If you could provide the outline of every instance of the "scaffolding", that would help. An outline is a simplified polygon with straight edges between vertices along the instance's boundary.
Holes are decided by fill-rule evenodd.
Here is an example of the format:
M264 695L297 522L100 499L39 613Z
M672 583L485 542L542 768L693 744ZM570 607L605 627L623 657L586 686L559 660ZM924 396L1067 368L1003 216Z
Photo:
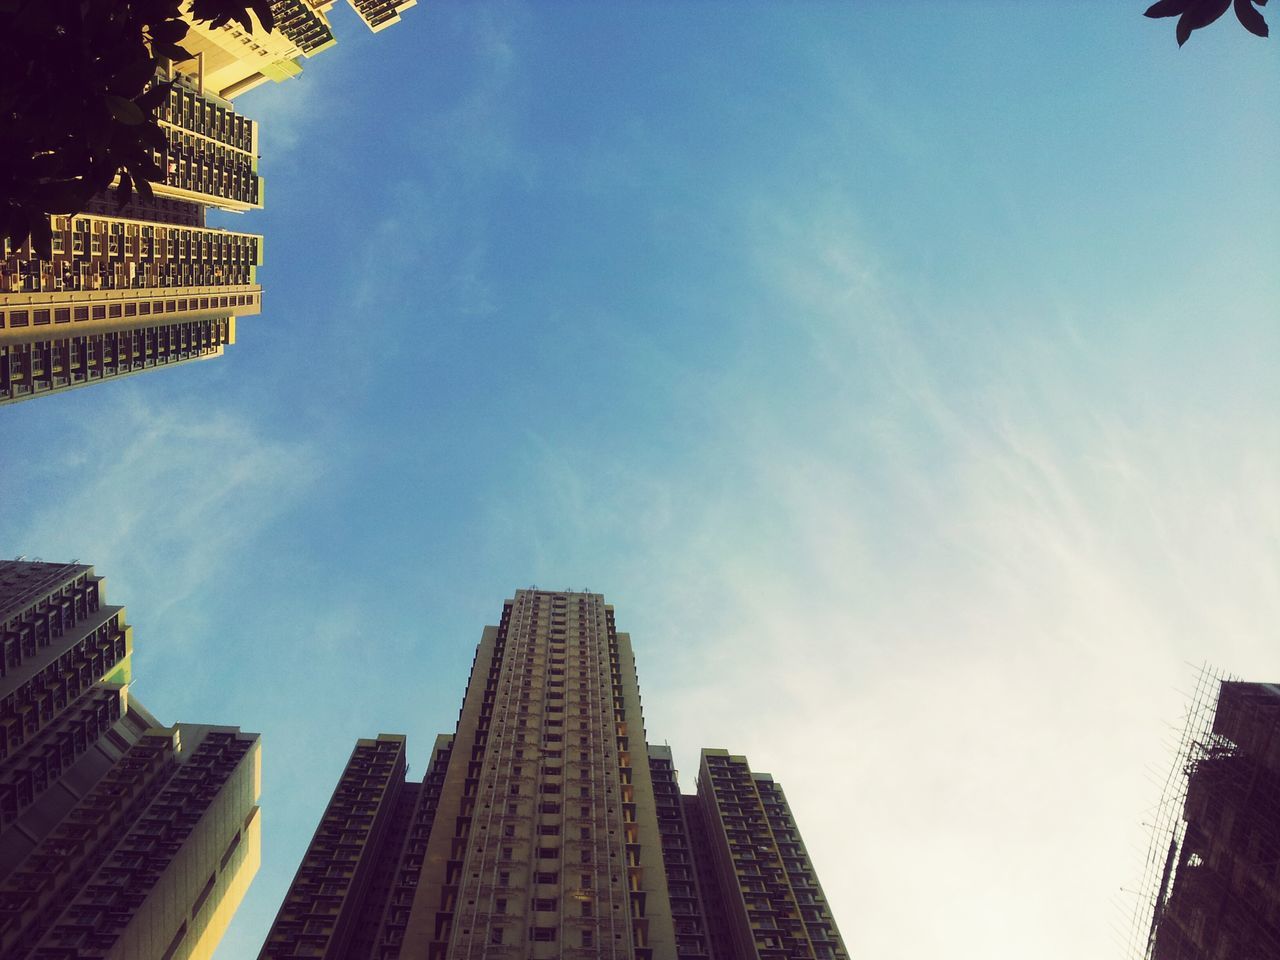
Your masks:
M1145 960L1247 960L1280 956L1280 686L1243 682L1202 666L1186 713L1176 761L1165 780L1152 824L1144 875L1133 919L1130 955Z

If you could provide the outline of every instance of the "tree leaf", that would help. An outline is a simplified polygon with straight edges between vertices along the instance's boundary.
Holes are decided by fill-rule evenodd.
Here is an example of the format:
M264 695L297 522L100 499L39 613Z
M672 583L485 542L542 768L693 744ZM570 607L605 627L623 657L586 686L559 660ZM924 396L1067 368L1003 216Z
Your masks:
M1159 0L1145 11L1144 16L1152 18L1160 18L1183 15L1194 0Z
M151 182L143 177L139 177L135 183L138 195L143 200L149 202L154 199L154 195Z
M154 84L143 93L134 99L135 104L141 109L150 114L167 100L173 85L173 81Z
M1255 8L1250 0L1235 0L1234 7L1237 18L1246 30L1260 37L1267 37L1269 33L1268 25L1260 12ZM1259 0L1264 4L1266 0Z
M143 123L146 117L142 110L131 100L112 94L105 94L104 99L113 116L121 123L130 126L135 126Z
M33 251L38 258L48 261L52 260L51 241L52 234L50 216L41 213L33 216L30 221L30 238Z
M265 31L270 32L275 29L274 13L271 7L270 0L250 0L250 6L260 21Z
M181 63L193 59L194 55L185 48L177 44L157 44L155 48L156 55L162 56L174 63Z
M130 98L136 96L155 75L157 66L150 52L141 42L139 37L137 44L128 46L128 53L121 57L121 65L113 71L108 88L110 93Z
M190 27L186 22L180 19L173 19L151 24L149 30L152 40L159 43L170 44L175 43L183 39L189 31Z
M119 183L116 189L116 195L117 209L123 209L129 203L132 198L133 192L133 181L132 177L127 169L121 169L119 176Z

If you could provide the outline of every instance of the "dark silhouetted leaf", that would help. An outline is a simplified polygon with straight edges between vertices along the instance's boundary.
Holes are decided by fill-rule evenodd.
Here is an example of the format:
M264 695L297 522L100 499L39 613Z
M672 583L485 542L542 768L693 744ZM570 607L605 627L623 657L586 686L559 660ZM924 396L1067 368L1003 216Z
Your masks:
M275 28L274 14L271 6L270 0L250 0L250 6L267 32L272 32Z
M157 44L154 49L157 54L166 58L174 63L181 63L193 59L194 55L185 48L177 44Z
M189 24L182 20L168 20L153 24L148 29L154 42L169 44L175 43L183 39L189 31Z
M142 110L131 100L108 93L104 98L113 116L121 123L132 126L142 124L146 118Z
M142 94L134 99L135 103L143 110L149 114L153 112L167 100L173 85L173 80L162 83L156 83Z
M1260 12L1254 6L1252 0L1235 0L1234 9L1238 20L1248 31L1260 37L1267 37L1269 33L1268 25ZM1266 0L1258 0L1260 4L1265 4Z
M41 259L48 260L52 259L51 243L52 235L50 220L48 216L39 215L32 218L29 223L31 245L35 255Z
M138 44L128 46L128 58L116 66L108 87L108 92L124 97L131 98L137 95L154 76L156 72L156 65L149 52L139 39Z
M1152 18L1159 18L1175 16L1181 16L1195 0L1159 0L1145 11L1144 16Z
M128 170L121 170L119 177L119 181L116 191L116 198L117 208L120 209L128 205L133 196L133 179Z

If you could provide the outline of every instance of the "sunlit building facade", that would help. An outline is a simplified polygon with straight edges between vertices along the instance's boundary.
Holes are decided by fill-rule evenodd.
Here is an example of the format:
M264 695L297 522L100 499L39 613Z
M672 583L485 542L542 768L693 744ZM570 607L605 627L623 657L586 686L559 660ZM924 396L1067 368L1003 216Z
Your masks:
M104 583L88 565L0 560L0 641L4 646L0 683L0 955L9 960L121 960L208 957L220 939L259 865L260 755L258 737L233 728L190 724L162 725L129 695L132 637L121 607L106 604Z
M262 292L255 273L262 260L261 236L205 226L205 209L211 206L239 212L262 207L263 186L257 171L257 126L222 100L199 92L187 79L179 78L159 114L167 148L155 155L165 178L154 186L154 199L135 198L122 209L111 195L96 198L82 215L52 217L51 257L38 257L28 242L16 248L4 240L0 258L0 403L12 402L188 361L219 356L235 341L236 318L260 313Z
M739 786L746 761L722 751L704 751L701 797L681 796L669 748L647 744L634 656L628 634L617 632L613 609L599 594L527 590L505 603L498 626L484 628L455 732L438 738L421 785L406 781L405 738L387 734L357 743L259 956L264 960L324 957L363 960L492 958L648 960L847 957L780 789L767 776L745 772L753 801Z
M273 0L272 8L277 26L270 33L259 28L249 32L233 21L216 28L193 20L182 46L193 54L193 59L179 66L194 77L203 89L228 100L269 81L281 81L298 76L302 71L302 62L337 43L327 15L336 0ZM351 7L372 31L377 32L399 21L400 12L414 5L417 0L349 0Z

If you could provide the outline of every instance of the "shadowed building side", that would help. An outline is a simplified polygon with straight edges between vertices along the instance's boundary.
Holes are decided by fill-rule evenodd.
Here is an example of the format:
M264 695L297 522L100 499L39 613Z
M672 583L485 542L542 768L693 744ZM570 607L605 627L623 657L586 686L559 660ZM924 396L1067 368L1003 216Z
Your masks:
M740 960L791 960L796 957L817 960L847 960L847 953L781 787L767 774L752 773L746 759L720 749L702 749L697 794L705 821L716 881L725 906L732 956Z
M1182 809L1185 831L1180 844L1175 841L1169 852L1170 872L1156 906L1147 956L1153 960L1252 960L1280 956L1280 684L1225 681L1220 684L1211 728L1192 743L1188 755L1179 759L1187 773L1187 789Z
M0 561L0 637L4 651L0 690L0 955L9 960L111 960L208 958L219 941L259 865L260 754L258 737L233 728L186 724L164 727L129 695L131 636L122 608L105 604L105 584L87 565Z

